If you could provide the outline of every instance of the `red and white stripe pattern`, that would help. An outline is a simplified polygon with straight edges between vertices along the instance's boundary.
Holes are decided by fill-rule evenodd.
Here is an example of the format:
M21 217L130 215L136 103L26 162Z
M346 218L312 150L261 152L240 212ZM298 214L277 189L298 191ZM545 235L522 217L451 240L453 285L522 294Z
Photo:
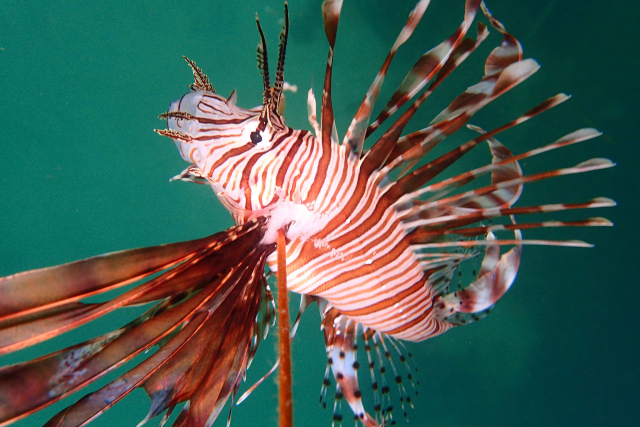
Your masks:
M204 75L190 62L196 77L192 92L170 105L166 131L158 131L174 140L183 158L193 164L176 178L209 183L238 224L260 217L270 218L263 244L273 244L277 229L287 229L287 284L290 290L319 302L323 313L327 353L341 393L364 425L375 425L387 416L382 408L372 419L362 408L355 371L358 334L384 344L384 338L418 341L437 335L453 327L476 319L508 290L515 278L524 244L589 246L578 241L523 240L521 230L540 227L612 225L603 217L576 221L546 221L518 224L514 215L611 206L615 202L602 198L578 204L556 204L514 208L525 184L557 176L608 168L614 164L604 159L595 159L567 168L525 176L517 161L599 136L594 129L580 129L547 146L516 155L495 139L496 134L519 124L569 99L563 93L550 98L507 124L487 132L471 125L480 135L420 167L413 168L434 147L468 123L475 113L540 69L533 59L524 59L521 46L491 14L481 0L466 0L464 21L451 37L422 56L371 126L371 113L390 63L398 48L409 38L430 1L419 1L368 91L341 145L338 141L331 98L333 56L342 0L326 0L322 6L325 30L330 46L322 98L321 123L316 122L315 97L309 92L309 120L316 133L288 128L276 110L264 115L266 105L246 110L235 105L235 93L227 99L214 93ZM477 39L465 38L480 8L504 39L486 60L483 80L469 87L422 130L402 136L405 125L437 86L488 37L487 27L479 23ZM491 164L439 181L438 174L485 141L493 157ZM462 290L449 293L449 285L461 262L485 253L478 276ZM364 140L411 99L415 100L368 151L363 152ZM491 182L453 195L448 194L488 174ZM506 217L505 223L487 225L481 221ZM267 261L272 270L277 270L275 253ZM514 246L501 255L501 245ZM494 233L509 232L508 237L497 237ZM263 117L269 120L261 127Z
M525 245L588 247L586 242L523 239L523 231L538 228L612 226L609 220L599 217L559 220L547 217L556 212L614 206L613 200L599 197L586 202L515 206L526 185L559 176L602 170L614 165L606 159L585 160L574 166L526 174L518 162L599 137L596 129L579 129L547 145L514 154L495 136L570 99L562 93L551 97L507 123L486 131L469 123L474 114L536 72L540 65L524 57L521 45L489 11L481 0L465 0L463 22L449 38L423 54L371 124L373 109L393 57L414 31L430 2L419 0L360 105L341 144L332 108L332 72L342 0L324 0L322 12L329 49L319 117L312 91L308 97L308 117L314 132L286 127L283 116L284 69L289 27L287 3L274 83L271 87L265 36L256 17L260 38L256 59L263 78L263 105L249 110L238 107L235 90L227 99L217 94L207 76L188 58L195 79L190 91L160 116L167 120L167 129L156 132L172 138L189 167L172 179L210 185L239 225L203 239L106 254L58 266L0 277L0 354L11 353L55 337L122 308L156 303L138 318L113 331L32 360L0 368L0 426L8 424L41 409L92 383L128 361L139 360L137 365L55 415L46 425L84 426L137 388L144 388L152 405L143 423L164 412L162 426L177 405L187 401L173 425L210 426L237 391L276 311L265 274L266 265L277 270L275 249L285 249L287 286L303 296L293 334L303 311L314 301L320 310L328 360L320 400L324 406L332 372L335 379L334 424L342 421L341 405L344 399L362 426L394 425L389 385L395 381L403 413L412 403L405 381L413 385L412 370L402 340L422 341L457 326L480 320L514 283ZM476 38L466 36L480 10L503 40L486 58L482 80L470 86L424 128L404 136L405 126L434 91L488 36L488 26L478 22ZM372 415L365 410L358 380L359 344L364 347L374 397ZM445 176L449 167L479 147L488 147L491 161ZM475 137L434 158L426 158L437 145L466 125ZM365 141L388 119L400 111L399 118L365 151ZM461 265L475 258L483 260L472 278L461 279ZM145 360L137 357L158 346ZM519 218L540 213L541 219ZM128 289L116 295L110 293L124 286ZM282 229L288 241L282 244Z
M405 161L422 157L410 152L419 149L421 155L461 127L481 108L534 73L539 67L533 60L523 59L520 45L483 6L493 25L503 32L505 40L488 58L485 79L470 88L434 119L431 126L405 138L398 134L432 88L425 92L362 159L350 154L361 150L372 107L393 55L413 31L429 2L419 1L372 85L342 145L322 130L334 120L330 105L332 58L330 53L323 96L325 103L322 114L324 124L317 138L307 131L289 129L279 115L272 115L257 144L251 142L250 135L258 127L262 106L248 110L235 106L235 93L227 99L200 86L170 106L166 134L173 137L184 159L193 163L187 175L206 178L239 224L258 216L269 216L274 227L287 225L289 242L287 249L288 285L291 291L323 298L341 313L371 329L402 339L419 340L441 333L450 326L433 315L432 272L421 254L427 249L483 245L479 241L459 242L432 242L424 236L469 235L470 231L457 232L441 226L448 217L457 226L463 217L472 216L475 221L493 217L496 207L511 206L519 196L523 183L563 174L582 172L611 166L610 162L597 160L570 168L523 177L517 161L545 151L597 136L597 131L581 130L544 149L538 149L515 157L492 137L499 132L522 122L568 99L563 94L553 97L512 122L478 137L396 181L389 181L388 174ZM405 80L382 117L389 117L440 72L450 59L447 74L480 43L475 42L457 51L480 6L480 1L467 1L464 22L451 38L423 56ZM425 187L424 183L483 141L487 141L495 157L492 164ZM333 49L342 2L334 1L324 4L325 28ZM492 185L447 197L437 197L487 173L492 173ZM310 93L310 120L315 121L315 100ZM599 220L565 225L604 225ZM502 228L478 228L478 236ZM486 39L486 29L480 26L479 41ZM426 194L436 195L434 200L419 200ZM272 254L268 264L276 270L275 259ZM437 224L437 231L425 232L432 224Z

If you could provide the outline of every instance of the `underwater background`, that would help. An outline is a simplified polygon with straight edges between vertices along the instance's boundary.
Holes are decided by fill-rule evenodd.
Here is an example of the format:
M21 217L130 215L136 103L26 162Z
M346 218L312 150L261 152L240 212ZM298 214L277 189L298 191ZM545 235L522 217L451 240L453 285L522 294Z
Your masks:
M409 418L413 426L631 426L640 418L640 363L638 266L638 199L640 148L637 134L639 54L635 22L640 6L631 2L596 0L586 2L490 0L487 6L523 44L525 56L537 59L543 67L536 75L477 114L470 122L489 129L514 118L542 100L564 90L574 99L498 137L515 154L540 146L581 127L597 127L605 136L521 163L526 173L573 165L593 157L608 157L619 164L616 168L526 186L519 205L585 201L602 195L618 200L618 208L558 215L552 218L604 216L616 223L614 228L525 231L525 237L585 240L596 244L594 249L526 247L517 280L487 319L419 344L410 344L420 383ZM267 37L273 72L283 12L283 1L250 0L92 2L78 0L42 1L3 0L0 6L0 116L4 120L0 144L0 275L59 264L106 252L199 238L230 227L232 220L208 187L168 180L186 166L170 140L151 132L165 125L156 117L185 92L193 77L181 55L194 59L220 94L238 90L238 105L249 108L261 103L262 82L254 60L258 37L253 13L258 12ZM333 105L341 137L416 1L345 0L334 60ZM298 94L287 93L287 125L307 129L306 92L311 85L320 100L327 51L319 0L290 0L291 25L284 79L299 86ZM296 426L329 426L332 412L317 405L326 359L316 306L306 312L293 345L294 410ZM463 19L464 1L434 0L412 38L399 50L379 99L380 109L419 56L450 35ZM481 78L484 59L502 39L495 29L490 37L442 86L411 121L408 131L422 128L458 94ZM0 366L28 359L123 325L144 310L130 308L46 343L0 358ZM277 375L273 375L233 412L232 426L277 425ZM91 426L135 426L148 412L148 397L138 390L94 422ZM260 348L240 393L262 376L276 360L274 333ZM80 397L81 392L15 424L20 427L37 426ZM367 388L367 369L360 369L364 398L371 401ZM353 424L346 401L342 408L346 427ZM465 171L473 161L462 159L456 167ZM214 425L225 426L226 408ZM396 399L398 425L405 425ZM105 378L89 390L105 384Z

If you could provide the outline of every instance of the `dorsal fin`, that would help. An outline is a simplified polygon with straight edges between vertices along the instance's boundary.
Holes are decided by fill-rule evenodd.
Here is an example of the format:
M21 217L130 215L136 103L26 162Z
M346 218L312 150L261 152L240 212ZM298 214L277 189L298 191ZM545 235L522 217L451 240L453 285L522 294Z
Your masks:
M333 126L334 118L331 93L331 84L334 50L339 19L343 2L342 0L325 0L322 5L323 19L325 33L330 46L325 74L323 90L321 118L321 139L324 149L328 149L331 144L331 135Z
M226 102L226 104L230 107L232 107L236 105L237 101L237 93L236 89L234 89L227 99Z
M314 201L320 192L324 180L327 176L330 161L333 130L335 125L331 94L331 84L334 50L337 31L343 0L326 0L322 3L323 21L326 36L329 43L329 49L323 87L320 121L320 139L322 147L322 155L319 160L316 178L305 200L305 203Z
M359 156L361 154L367 129L372 111L391 62L400 46L410 37L422 17L430 2L427 0L420 0L412 11L407 22L396 40L376 77L372 83L356 114L349 127L343 143L348 145L352 152Z

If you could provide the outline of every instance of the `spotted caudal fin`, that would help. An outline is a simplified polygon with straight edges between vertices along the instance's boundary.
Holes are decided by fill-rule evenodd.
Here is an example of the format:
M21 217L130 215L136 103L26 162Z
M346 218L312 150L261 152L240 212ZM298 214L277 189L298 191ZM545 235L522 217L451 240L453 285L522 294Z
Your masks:
M17 274L0 279L0 352L9 353L53 337L120 308L155 302L153 307L136 320L107 334L39 358L0 369L0 424L6 424L26 416L83 388L110 371L156 345L159 349L138 365L102 388L84 397L55 416L47 425L64 426L80 426L94 419L136 388L145 388L151 399L150 418L182 402L189 401L179 419L189 425L205 425L208 420L213 420L229 397L234 394L255 351L265 332L270 317L264 277L265 257L273 248L258 245L264 233L264 219L259 219L200 240L108 254L69 264ZM112 290L155 274L151 279L104 303L82 303L83 298Z

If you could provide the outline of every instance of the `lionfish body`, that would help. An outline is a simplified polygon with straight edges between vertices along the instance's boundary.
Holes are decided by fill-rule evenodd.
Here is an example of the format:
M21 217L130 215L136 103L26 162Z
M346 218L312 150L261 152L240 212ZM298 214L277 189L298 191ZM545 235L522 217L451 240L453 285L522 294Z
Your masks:
M259 124L260 109L242 110L215 94L196 90L171 105L169 112L187 113L193 117L190 121L169 118L168 129L189 136L188 141L175 139L184 159L194 163L202 176L207 177L219 198L240 224L259 216L269 216L271 230L287 226L287 285L291 291L324 299L341 313L369 328L403 339L420 340L445 329L446 325L433 317L431 288L394 206L378 204L385 192L375 177L363 177L364 186L357 188L360 160L344 146L333 143L325 150L321 141L309 132L296 130L284 126L280 129L269 128L262 132L262 141L256 145L250 142L250 135ZM268 258L269 267L277 272L275 253ZM267 231L264 243L274 243L275 233Z
M341 144L338 140L331 99L331 76L341 0L326 0L323 4L325 31L330 45L319 121L312 91L308 99L309 120L314 132L287 128L281 109L288 17L281 37L275 84L271 88L264 35L257 51L264 82L264 104L250 110L237 107L235 92L227 98L218 95L200 69L189 59L195 78L192 91L173 103L166 114L167 129L158 132L173 139L182 157L191 164L177 179L209 184L238 224L233 229L196 241L116 253L0 279L0 352L6 353L40 342L122 307L157 301L156 305L141 318L112 333L45 357L0 369L0 425L23 417L77 390L146 349L159 345L159 350L123 376L56 415L50 425L80 425L95 418L138 386L145 388L153 403L147 419L166 411L164 422L177 404L187 402L173 425L209 426L229 397L234 396L273 316L264 267L277 271L276 232L285 230L287 289L302 295L301 312L313 301L320 307L328 361L323 390L323 400L330 367L336 380L336 406L345 397L357 420L368 426L385 424L391 417L389 390L384 378L385 364L393 370L403 404L410 403L388 347L393 347L405 361L396 340L420 341L480 318L509 289L515 278L524 244L586 246L578 241L523 240L521 230L538 227L611 225L605 218L517 224L515 215L612 206L613 202L602 197L583 203L514 207L526 182L611 167L611 161L596 158L568 168L524 176L518 161L600 135L593 129L580 129L548 145L515 156L494 136L567 100L563 93L548 99L501 127L488 131L467 124L476 112L533 74L539 65L523 56L521 46L479 0L466 0L463 22L451 37L423 55L373 122L372 109L393 56L415 29L430 1L419 0L366 95ZM427 97L487 38L488 29L479 23L475 39L466 36L480 8L504 40L487 58L483 78L454 100L423 129L403 136L404 127ZM374 392L374 416L365 412L357 380L359 339L364 341ZM470 151L487 144L493 160L487 165L444 179L438 175ZM425 160L432 149L465 125L478 133L476 137L436 158ZM163 273L106 303L84 303L79 300L132 282L157 272ZM484 257L475 278L462 289L449 290L460 263L479 256ZM365 151L364 142L389 118L411 101L409 108ZM27 381L31 385L19 393L9 392ZM488 177L488 183L473 186L480 177ZM377 379L382 381L380 397Z

